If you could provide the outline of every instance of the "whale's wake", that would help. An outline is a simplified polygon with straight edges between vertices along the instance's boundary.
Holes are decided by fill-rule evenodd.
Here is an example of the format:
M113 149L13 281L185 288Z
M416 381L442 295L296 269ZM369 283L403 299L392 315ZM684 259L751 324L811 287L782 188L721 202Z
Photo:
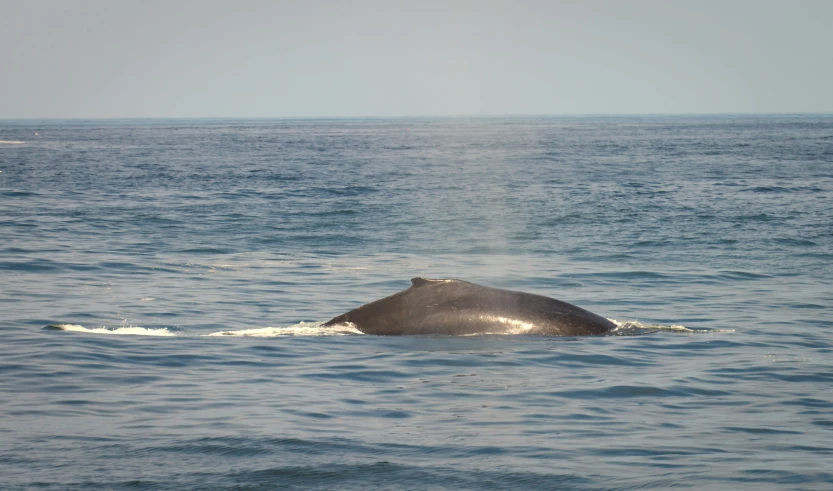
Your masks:
M82 325L70 324L50 324L46 329L85 333L92 334L123 335L156 336L175 336L178 334L166 328L148 328L137 326L128 326L124 325L119 327L108 327L104 326L95 328L88 328Z
M201 337L254 337L267 338L301 336L331 336L360 335L364 334L351 324L343 324L324 326L322 322L301 322L293 325L281 327L268 327L218 331L205 334L195 334ZM192 335L167 327L154 328L128 325L113 327L102 326L91 328L76 324L57 323L48 325L44 329L89 334L114 335L154 336L161 337L184 336ZM651 334L659 332L669 332L681 334L700 334L734 332L730 329L712 329L690 328L680 325L645 324L637 321L628 321L622 322L610 319L617 327L605 335L610 336L637 336ZM524 332L492 333L470 334L465 336L490 335L509 335L524 334Z
M351 325L345 325L322 327L323 322L301 322L294 325L282 327L269 327L219 331L206 334L196 334L200 336L261 337L312 336L339 336L363 333ZM49 324L45 329L89 334L110 335L129 335L152 336L190 336L188 334L165 327L158 328L124 325L117 327L108 327L104 326L92 328L88 328L82 325L63 323Z
M700 334L730 332L734 332L734 329L711 329L691 328L681 325L646 324L636 321L627 321L621 322L614 319L608 319L618 326L606 335L619 336L633 336L651 334L658 332L671 332L683 334Z
M335 336L355 334L364 334L352 325L341 325L324 327L322 322L302 322L296 325L285 327L272 327L236 330L221 331L208 334L206 336L231 336L254 337L272 337L295 336Z

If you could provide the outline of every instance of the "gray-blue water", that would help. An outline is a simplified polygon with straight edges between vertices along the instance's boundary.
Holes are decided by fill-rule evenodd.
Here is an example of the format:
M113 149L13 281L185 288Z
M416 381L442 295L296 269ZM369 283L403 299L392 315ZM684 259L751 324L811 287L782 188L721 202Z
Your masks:
M833 478L833 116L687 117L248 121L0 121L0 489L661 489L675 487L737 489L831 489ZM630 326L615 336L585 338L514 336L378 337L316 327L333 316L408 287L411 276L451 277L559 298Z

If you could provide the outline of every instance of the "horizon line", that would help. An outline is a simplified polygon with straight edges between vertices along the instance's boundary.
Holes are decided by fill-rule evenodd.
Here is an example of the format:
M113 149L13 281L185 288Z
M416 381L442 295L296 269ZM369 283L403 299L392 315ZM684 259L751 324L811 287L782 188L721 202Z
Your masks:
M833 116L833 112L721 112L707 113L566 113L556 114L552 113L530 114L479 114L433 115L359 116L100 116L86 117L82 116L60 117L0 117L0 122L37 121L103 121L176 120L180 121L189 120L300 120L390 120L413 119L467 119L528 118L566 118L575 117L579 118L654 117L715 117L738 116Z

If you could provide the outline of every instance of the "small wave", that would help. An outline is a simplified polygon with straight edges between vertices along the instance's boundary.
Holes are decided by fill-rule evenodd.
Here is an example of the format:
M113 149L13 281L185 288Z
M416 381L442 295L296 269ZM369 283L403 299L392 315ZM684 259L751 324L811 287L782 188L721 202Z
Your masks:
M24 141L12 140L0 140L0 144L22 144L26 143Z
M621 322L614 319L608 319L617 326L608 334L618 336L632 336L648 334L659 332L673 332L689 334L702 334L711 333L734 332L734 329L694 329L681 325L644 324L637 321L627 321Z
M48 329L95 334L124 335L157 336L176 336L177 334L165 328L154 329L135 326L124 326L109 328L105 326L97 328L88 328L82 325L66 324L52 324L45 327Z
M351 324L347 324L331 326L325 326L320 322L301 322L293 326L281 327L270 327L238 330L222 331L207 334L207 336L230 336L253 337L272 337L295 336L336 336L356 334L364 334Z

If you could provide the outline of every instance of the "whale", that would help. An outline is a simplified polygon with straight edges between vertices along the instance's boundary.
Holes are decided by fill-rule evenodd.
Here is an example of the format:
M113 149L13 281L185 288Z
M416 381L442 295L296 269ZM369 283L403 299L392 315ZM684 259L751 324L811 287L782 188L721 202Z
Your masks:
M420 335L524 334L547 336L598 336L606 334L617 326L612 321L569 303L539 295L484 286L456 279L430 279L419 277L412 279L408 289L369 303L327 321L323 326L349 325L365 334L389 336Z

